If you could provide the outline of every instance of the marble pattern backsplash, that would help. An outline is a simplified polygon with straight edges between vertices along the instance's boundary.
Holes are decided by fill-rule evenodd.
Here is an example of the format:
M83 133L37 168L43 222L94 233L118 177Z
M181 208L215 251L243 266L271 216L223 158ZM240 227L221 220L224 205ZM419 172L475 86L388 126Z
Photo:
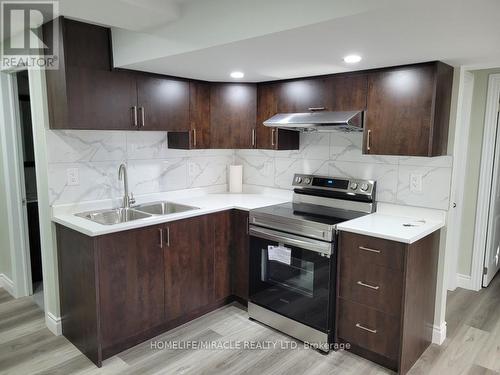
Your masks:
M123 185L118 179L118 166L124 161L128 166L130 191L137 195L197 187L227 184L227 166L233 163L243 165L244 184L290 189L294 173L310 173L334 176L373 179L377 181L377 201L447 210L449 205L452 162L451 155L433 158L361 155L362 134L334 132L301 134L301 149L292 151L252 150L179 150L167 149L167 132L88 131L48 130L47 135L49 166L49 191L51 204L59 204L120 197L123 193ZM423 175L422 192L411 192L409 181L412 173ZM67 185L67 168L78 168L80 183L79 187Z
M119 197L123 194L123 183L118 180L118 167L123 161L128 164L129 189L136 195L207 186L227 184L227 166L234 161L234 150L179 150L167 149L167 132L89 131L75 131L47 130L49 169L49 191L51 204L59 204ZM78 168L80 185L71 187L67 182L67 168Z
M235 163L243 165L243 178L245 184L291 189L291 185L294 173L307 173L331 176L372 179L377 181L377 201L406 205L448 210L449 204L452 162L452 156L433 157L435 158L362 155L362 133L322 132L301 134L301 149L294 151L241 150L235 151ZM422 174L422 192L417 192L410 191L410 174Z

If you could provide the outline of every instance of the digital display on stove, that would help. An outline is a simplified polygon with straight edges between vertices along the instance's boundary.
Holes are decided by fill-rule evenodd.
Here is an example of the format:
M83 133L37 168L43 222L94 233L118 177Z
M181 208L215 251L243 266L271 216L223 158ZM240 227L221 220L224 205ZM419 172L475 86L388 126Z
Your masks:
M332 179L324 178L314 177L312 182L312 186L323 187L333 188L340 189L348 189L349 183L349 181L347 180Z

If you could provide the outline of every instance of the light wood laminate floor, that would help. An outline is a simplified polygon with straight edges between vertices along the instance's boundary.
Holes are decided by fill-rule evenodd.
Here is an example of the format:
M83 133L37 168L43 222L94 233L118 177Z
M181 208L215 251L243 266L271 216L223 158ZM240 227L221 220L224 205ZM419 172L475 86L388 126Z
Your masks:
M326 356L310 349L304 349L301 344L284 335L256 322L249 321L245 310L242 306L235 304L227 306L155 338L156 343L168 342L187 343L214 342L218 345L242 345L246 340L253 344L269 342L293 342L299 345L297 349L276 348L230 349L213 348L209 350L179 349L160 350L151 348L151 340L128 350L106 361L100 370L96 367L62 336L58 337L51 334L45 326L43 313L31 298L13 299L0 288L0 374L7 374L164 374L297 374L392 374L389 370L345 351L332 352ZM459 289L449 293L447 307L448 338L442 346L431 345L411 370L411 375L422 374L450 375L461 374L500 374L500 277L496 277L491 286L477 293Z

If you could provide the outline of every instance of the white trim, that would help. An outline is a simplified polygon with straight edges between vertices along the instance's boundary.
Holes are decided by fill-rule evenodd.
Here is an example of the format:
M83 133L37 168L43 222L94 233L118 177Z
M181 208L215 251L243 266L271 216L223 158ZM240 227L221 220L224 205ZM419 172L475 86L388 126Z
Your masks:
M472 284L472 280L470 275L458 274L456 274L456 283L457 287L470 290L474 290Z
M440 325L442 326L436 325L434 324L432 328L433 328L432 333L432 343L439 345L442 345L446 338L447 330L447 324L448 323L444 322Z
M4 288L10 295L14 296L14 285L13 281L4 274L2 274L4 273L0 274L0 287Z
M489 77L484 129L482 147L482 152L480 169L479 186L477 202L476 221L474 235L474 242L471 273L471 289L476 291L481 289L483 276L484 258L486 247L488 221L491 191L492 177L492 173L494 165L495 143L496 135L498 99L500 94L500 74L491 74Z
M58 336L62 335L62 322L61 317L57 317L53 314L49 312L46 312L45 316L45 320L47 328L55 335Z
M17 91L15 75L8 73L0 72L0 81L2 100L2 118L4 125L0 127L0 140L3 152L2 161L4 164L4 178L6 182L6 200L10 246L11 255L12 277L14 284L14 294L16 298L30 295L31 290L30 277L29 278L30 270L27 265L26 259L27 253L25 239L25 232L18 229L23 228L25 215L23 212L26 208L22 205L21 182L18 157L19 157L16 126L18 126L18 115L16 111L18 107L17 99Z
M446 253L448 258L445 263L446 271L445 281L449 290L454 290L457 286L457 279L458 255L460 246L460 234L463 221L464 199L464 195L466 179L466 168L462 168L467 162L469 150L468 143L470 131L470 122L474 82L474 76L471 72L460 69L460 73L457 104L457 113L453 152L453 162L450 204L446 239L447 249Z

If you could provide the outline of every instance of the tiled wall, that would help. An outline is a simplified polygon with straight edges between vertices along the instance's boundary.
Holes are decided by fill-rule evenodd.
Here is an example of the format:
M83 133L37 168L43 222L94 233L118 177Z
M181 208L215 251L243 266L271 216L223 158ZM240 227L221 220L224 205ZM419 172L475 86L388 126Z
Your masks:
M118 197L123 194L123 183L118 180L118 167L123 162L127 162L128 166L130 191L137 195L141 194L205 186L227 184L227 166L233 162L234 150L198 150L194 151L172 150L167 149L167 132L89 131L47 131L47 140L49 151L49 191L51 203L58 204ZM67 168L79 168L80 186L67 186Z
M123 194L123 185L118 179L118 167L124 160L128 164L130 189L135 195L204 186L222 185L227 183L227 166L232 163L242 164L245 184L291 189L291 184L294 173L312 173L332 176L374 179L378 183L377 201L441 209L448 209L452 161L451 156L428 158L361 155L362 134L358 133L323 133L301 134L301 149L296 151L238 150L199 150L193 151L173 150L167 149L167 134L163 132L87 131L48 131L50 196L52 204L58 204L118 197ZM422 174L423 178L423 189L421 193L409 192L410 173ZM68 168L79 168L80 186L68 186L66 172Z
M236 163L243 164L244 183L249 184L291 189L291 184L294 173L308 173L332 176L372 179L377 180L377 201L448 210L449 200L452 160L452 156L447 156L431 158L384 156L372 156L362 155L361 149L362 141L362 134L356 133L325 132L324 133L301 134L301 149L297 151L278 151L240 150L236 151ZM410 192L409 182L411 173L422 174L422 192Z

